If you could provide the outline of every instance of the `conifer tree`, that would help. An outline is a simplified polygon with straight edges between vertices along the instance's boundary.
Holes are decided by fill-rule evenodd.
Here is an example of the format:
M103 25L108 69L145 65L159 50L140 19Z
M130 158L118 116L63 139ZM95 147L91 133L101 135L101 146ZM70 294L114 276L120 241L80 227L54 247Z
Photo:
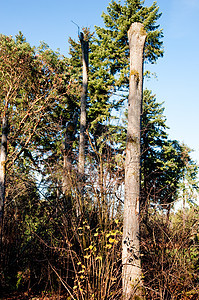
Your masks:
M199 185L198 178L199 166L196 164L197 163L190 158L191 149L183 143L182 146L181 159L183 160L184 164L181 178L180 182L178 186L178 196L177 194L178 199L182 200L183 226L183 230L185 233L186 223L186 207L187 205L191 206L195 206L196 205L196 201L199 194Z
M142 125L141 143L142 153L141 159L142 161L142 182L141 197L142 211L145 221L147 220L148 209L150 205L158 205L163 208L167 209L173 201L177 200L179 182L181 180L184 167L184 163L182 156L183 149L179 142L174 140L169 140L168 134L167 132L168 128L166 124L166 118L164 115L164 108L161 103L158 103L155 96L152 92L146 89L144 92L143 102Z
M103 165L109 156L107 151L111 152L112 147L107 138L111 130L113 134L114 128L115 127L110 125L111 115L112 108L117 106L117 101L113 102L109 100L112 92L111 87L113 75L111 76L101 68L101 62L97 56L97 52L99 49L96 38L94 36L86 27L81 31L83 31L85 39L89 41L89 67L88 74L89 78L88 85L88 93L86 109L87 117L87 133L85 141L87 145L86 150L87 155L89 150L89 159L95 167L98 173L97 178L98 183L97 184L101 194L103 194L102 171ZM81 44L69 38L70 48L70 56L69 61L70 67L69 71L72 77L79 85L81 88L82 82L82 68L81 63L82 61ZM86 171L89 168L88 159L86 161ZM80 94L77 98L80 107L80 101L81 97ZM85 174L86 183L89 176L90 175Z
M133 63L136 64L135 70L130 69L130 72L136 72L133 74L129 73L129 50L127 32L132 24L143 24L143 37L146 32L147 36L144 58L151 62L156 61L158 57L162 56L163 52L161 47L163 43L159 40L162 36L162 32L155 23L160 16L156 2L150 7L144 7L142 1L127 0L123 7L120 2L112 1L107 9L108 14L103 14L105 28L96 28L101 51L99 51L103 69L114 76L113 84L118 91L123 87L128 87L128 78L130 78L130 82L136 82L137 77L137 85L132 83L129 98L130 111L128 113L128 118L127 145L125 179L125 194L124 217L123 254L123 288L124 298L129 299L140 296L143 300L143 294L140 289L141 275L141 271L139 245L139 192L139 181L140 141L140 127L140 120L140 116L142 108L142 63L142 46L141 45L134 49L139 57L141 54L140 62L141 68L139 68L139 63L137 63L136 54L131 52L133 59ZM133 163L132 168L129 167L131 162ZM140 39L138 38L133 40L134 42ZM138 146L133 148L134 143ZM134 114L132 108L136 109ZM135 160L138 166L134 164ZM132 215L127 214L130 211Z
M88 88L87 116L87 122L93 135L98 135L98 130L100 133L101 126L106 119L110 117L110 111L113 106L110 102L110 98L112 85L113 76L104 71L101 67L101 62L97 54L99 50L98 42L94 36L88 28L83 28L83 32L85 39L89 41L89 68L88 73L89 77ZM70 46L69 52L70 56L69 60L70 68L69 70L71 78L75 81L81 86L82 82L82 61L81 44L70 38L69 40ZM79 102L80 100L80 94L79 96Z
M122 89L129 84L128 80L129 76L129 50L127 32L129 29L131 24L135 22L139 22L143 24L147 34L144 53L144 61L147 62L154 63L158 58L163 56L162 40L163 33L156 21L161 17L156 1L152 6L148 7L144 6L144 1L136 0L126 0L123 6L120 1L112 1L107 8L107 13L103 13L102 15L105 27L96 27L96 31L98 38L98 43L99 47L98 56L101 63L101 68L106 72L113 76L116 75L112 84L117 89Z

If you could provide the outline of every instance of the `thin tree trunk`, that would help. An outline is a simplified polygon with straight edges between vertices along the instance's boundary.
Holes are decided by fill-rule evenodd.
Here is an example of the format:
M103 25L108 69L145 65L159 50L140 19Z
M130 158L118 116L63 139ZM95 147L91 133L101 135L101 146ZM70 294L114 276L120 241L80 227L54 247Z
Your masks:
M81 102L80 123L80 129L79 150L79 155L78 170L80 183L79 187L80 191L80 198L81 198L77 206L77 211L78 215L81 212L83 203L79 203L84 201L83 200L84 181L85 165L85 142L86 122L86 102L87 98L88 80L88 41L85 40L84 37L83 33L80 33L80 39L82 51L83 74L83 88L81 98Z
M64 143L63 164L63 172L62 187L62 191L66 198L67 202L67 207L68 209L72 209L71 196L72 176L72 146L74 139L75 141L75 136L77 129L78 116L76 112L73 116L71 114L71 120L67 122L65 132L64 139Z
M2 120L2 131L1 144L0 163L0 222L1 238L2 236L2 228L3 216L3 212L5 200L5 188L6 170L7 151L7 145L8 127L8 121L6 113L5 113Z
M185 176L184 174L183 181L183 210L182 208L183 212L183 233L185 233L186 221L186 199L185 195L186 191L185 186Z
M70 131L69 133L67 126L66 128L65 139L64 143L64 147L63 164L63 172L62 189L63 193L67 198L70 194L71 190L71 164L72 166L71 157L71 143L72 143L70 139Z
M146 37L146 33L142 24L137 22L132 24L128 32L129 45L130 49L130 72L129 91L128 114L127 143L126 150L125 173L125 194L124 213L123 236L123 248L122 252L123 274L123 297L125 300L134 299L144 299L142 286L142 275L140 253L140 230L139 226L140 206L140 154L141 156L140 145L141 117L143 86L143 54Z
M171 204L168 204L167 207L166 222L166 223L169 228L170 224L170 216L171 208Z

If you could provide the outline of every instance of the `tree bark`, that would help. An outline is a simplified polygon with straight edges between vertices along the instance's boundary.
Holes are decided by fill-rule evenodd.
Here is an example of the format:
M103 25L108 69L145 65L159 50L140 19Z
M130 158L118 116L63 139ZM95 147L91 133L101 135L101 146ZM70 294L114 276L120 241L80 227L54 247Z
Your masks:
M183 215L183 233L185 233L186 221L186 199L185 195L186 191L185 186L185 174L183 177L183 205L182 209L183 213L182 211Z
M80 200L78 204L77 205L77 210L78 214L81 212L83 203L83 197L84 183L85 163L85 141L86 121L86 102L87 98L88 80L88 41L85 40L82 32L80 34L80 38L82 53L83 73L83 88L81 98L81 102L80 123L80 128L79 149L79 159L78 166L79 180Z
M71 113L71 119L66 124L64 139L64 143L63 164L63 172L62 187L62 191L65 196L67 203L67 207L69 210L72 209L71 196L71 188L73 183L72 176L72 146L74 139L75 141L75 136L77 129L78 116L76 112L72 115Z
M0 223L1 237L2 235L2 230L3 212L5 200L5 188L6 170L7 152L7 145L8 127L8 121L6 113L5 113L2 120L2 131L1 144L0 163Z
M71 142L72 144L70 133L67 125L66 127L65 137L64 146L63 165L63 171L62 189L63 193L67 198L70 194L71 190L71 168L72 164L71 159Z
M132 299L144 299L142 284L142 275L140 253L140 228L139 224L140 208L140 158L141 154L140 145L141 119L143 84L143 54L146 37L146 33L142 24L137 22L132 24L128 32L129 45L130 49L130 73L129 88L128 111L127 145L126 148L125 175L125 194L124 213L123 236L122 262L123 266L123 299L127 300Z

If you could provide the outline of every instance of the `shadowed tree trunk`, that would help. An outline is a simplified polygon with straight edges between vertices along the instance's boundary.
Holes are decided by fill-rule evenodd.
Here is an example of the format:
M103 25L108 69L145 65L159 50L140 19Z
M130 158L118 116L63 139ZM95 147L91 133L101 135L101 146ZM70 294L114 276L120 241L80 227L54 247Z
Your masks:
M183 191L182 189L183 195L182 194L183 198L183 208L182 206L183 214L183 233L185 233L186 221L186 195L185 180L185 174L183 177Z
M73 116L71 114L71 120L67 122L65 132L64 139L64 143L63 164L63 172L62 187L62 191L65 196L67 203L67 205L68 209L72 209L71 196L71 195L72 179L72 146L74 139L75 141L75 136L77 129L78 116L76 112Z
M127 300L132 299L144 299L142 285L142 275L140 253L140 231L139 227L140 203L140 157L141 153L140 148L141 116L143 84L143 54L146 37L146 33L142 24L137 22L132 24L128 32L129 45L130 49L130 75L129 88L128 111L127 145L126 148L125 175L125 194L124 213L123 236L123 248L122 252L123 274L123 299Z
M71 143L72 143L71 139L71 135L68 126L66 126L65 138L64 142L64 146L63 165L63 179L62 186L63 194L67 197L70 195L71 191L71 165L72 167L71 155L72 149L71 151L72 146Z
M2 119L2 131L1 144L0 163L0 227L1 237L2 239L3 212L4 205L5 199L5 187L6 169L7 151L7 145L8 127L8 121L6 113L4 113L4 115Z

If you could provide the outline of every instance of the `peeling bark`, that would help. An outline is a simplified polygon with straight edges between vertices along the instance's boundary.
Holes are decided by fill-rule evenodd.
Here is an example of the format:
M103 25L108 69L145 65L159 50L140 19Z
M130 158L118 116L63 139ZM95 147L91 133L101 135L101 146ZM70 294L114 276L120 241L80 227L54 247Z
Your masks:
M123 271L123 296L125 300L134 299L144 299L142 288L142 275L140 253L140 230L139 226L140 204L140 158L141 154L140 147L141 117L143 85L143 54L146 37L146 33L142 24L137 22L132 24L128 32L129 45L130 49L130 71L129 88L128 111L127 145L126 148L125 175L125 192L124 215L122 255Z

